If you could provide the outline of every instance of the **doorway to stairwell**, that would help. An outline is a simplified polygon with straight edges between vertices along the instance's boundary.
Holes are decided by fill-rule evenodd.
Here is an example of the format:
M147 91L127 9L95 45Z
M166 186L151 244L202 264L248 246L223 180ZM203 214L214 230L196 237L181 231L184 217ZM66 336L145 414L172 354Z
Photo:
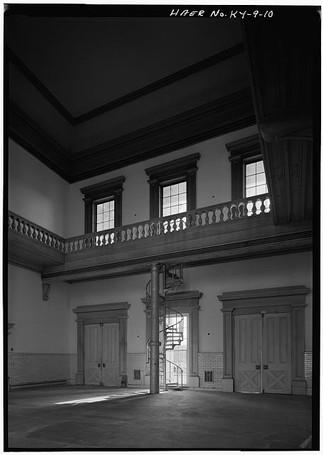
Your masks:
M188 385L188 348L189 344L188 340L189 332L188 327L189 319L188 314L182 314L180 320L178 319L178 315L172 314L168 314L166 317L166 326L173 327L175 331L181 334L181 342L172 349L168 349L166 352L166 383L169 384Z

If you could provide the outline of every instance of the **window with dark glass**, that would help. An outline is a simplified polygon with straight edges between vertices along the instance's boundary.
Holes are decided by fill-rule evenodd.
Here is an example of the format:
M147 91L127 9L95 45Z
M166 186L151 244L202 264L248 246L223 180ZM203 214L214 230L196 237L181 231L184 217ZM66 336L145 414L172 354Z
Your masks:
M89 186L80 189L84 196L85 210L85 233L97 232L118 227L122 225L122 194L125 177L121 176L120 177Z

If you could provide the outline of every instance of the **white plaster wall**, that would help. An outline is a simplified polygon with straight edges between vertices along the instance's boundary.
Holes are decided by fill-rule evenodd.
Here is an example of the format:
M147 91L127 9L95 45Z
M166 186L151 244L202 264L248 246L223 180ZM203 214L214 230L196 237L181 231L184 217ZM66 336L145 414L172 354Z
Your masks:
M66 235L66 197L69 191L69 184L16 143L10 139L9 144L9 169L8 173L9 187L9 198L8 205L10 210L63 237Z
M221 304L217 297L224 292L274 287L304 285L312 289L311 258L311 253L292 254L227 263L184 269L184 280L185 284L182 290L198 290L203 293L200 303L199 319L200 325L199 352L223 352L223 334ZM128 322L128 352L134 353L145 352L145 315L141 298L145 296L145 287L150 278L149 274L106 280L71 285L71 310L77 306L104 303L111 303L125 301L131 304ZM312 292L306 298L306 341L305 350L311 350L312 346L311 330L312 312ZM76 352L76 328L75 315L71 318L70 337L71 352Z
M8 276L8 298L9 302L8 311L8 321L15 324L8 339L8 349L12 352L35 353L69 353L68 337L69 327L69 300L68 296L69 288L69 284L61 283L52 284L51 287L48 301L42 301L42 286L41 279L39 274L13 265L9 265Z
M197 208L231 200L231 165L225 144L256 133L256 127L249 127L220 137L205 141L195 145L123 168L118 170L72 184L68 196L68 208L66 212L69 237L84 234L84 207L83 196L79 188L124 175L126 179L124 186L122 206L122 225L138 222L149 219L149 184L147 183L148 177L145 172L147 168L198 152L202 155L198 162L197 181Z
M200 327L199 352L218 352L223 351L223 336L221 304L217 297L224 292L228 292L275 287L304 285L312 289L312 257L311 253L292 254L218 264L184 270L185 290L198 290L203 293L200 303L201 308L199 313ZM306 296L305 325L305 350L312 350L312 292Z
M145 352L146 346L146 316L144 312L145 307L141 300L145 296L147 283L150 279L150 275L138 275L134 276L88 282L70 285L70 319L71 325L69 329L70 343L70 353L77 353L77 325L75 321L76 317L72 310L78 306L87 305L108 303L125 302L131 305L128 311L128 328L127 332L128 344L128 352L135 353L141 353Z

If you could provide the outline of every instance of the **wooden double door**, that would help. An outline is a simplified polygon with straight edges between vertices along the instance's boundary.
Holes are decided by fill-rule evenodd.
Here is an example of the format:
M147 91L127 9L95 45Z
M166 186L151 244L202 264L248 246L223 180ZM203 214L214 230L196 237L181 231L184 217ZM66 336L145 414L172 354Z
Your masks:
M113 386L117 386L120 384L119 375L119 323L99 323L95 324L86 324L84 327L84 380L85 384Z
M291 394L291 344L290 313L261 313L259 314L244 314L235 316L234 343L235 347L234 354L235 359L234 364L234 390L238 392L261 393L274 393Z

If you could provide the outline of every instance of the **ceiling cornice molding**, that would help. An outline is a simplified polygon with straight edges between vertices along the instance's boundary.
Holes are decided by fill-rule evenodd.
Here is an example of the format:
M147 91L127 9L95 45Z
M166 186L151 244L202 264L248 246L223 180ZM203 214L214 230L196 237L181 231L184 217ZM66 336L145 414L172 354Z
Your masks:
M9 104L8 115L9 119L8 126L9 137L28 151L52 170L68 182L70 181L72 166L72 162L62 145L60 144L42 128L18 106L12 101Z
M247 88L175 116L112 140L75 153L74 157L70 160L65 149L20 108L11 101L9 105L9 136L33 155L68 182L72 183L117 169L192 145L217 136L255 124L255 118L250 89Z
M73 174L71 178L73 182L81 180L114 170L182 148L255 124L255 118L250 88L247 88L193 109L133 132L82 151L77 153L74 159Z
M182 69L143 87L96 108L77 116L73 116L40 80L8 46L5 46L5 53L8 58L27 79L52 105L72 126L85 122L134 100L151 93L161 88L171 84L198 72L208 68L237 55L244 51L243 43L240 43L189 66Z

